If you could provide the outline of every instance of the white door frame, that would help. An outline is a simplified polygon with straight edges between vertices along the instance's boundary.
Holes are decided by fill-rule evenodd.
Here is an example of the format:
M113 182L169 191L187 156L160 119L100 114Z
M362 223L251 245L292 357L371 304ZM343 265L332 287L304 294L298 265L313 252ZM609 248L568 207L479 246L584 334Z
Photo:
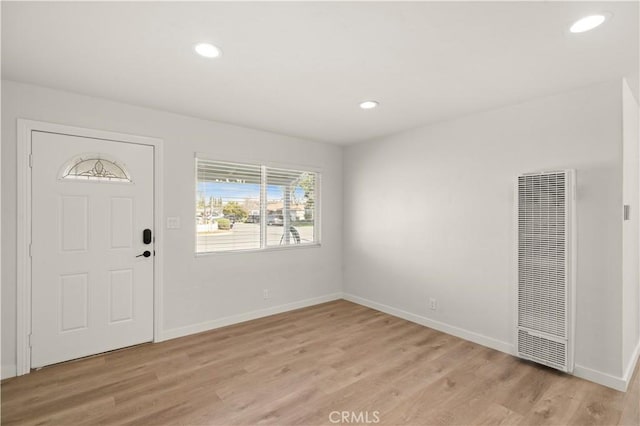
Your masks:
M31 348L30 344L31 326L31 258L30 254L31 236L31 207L32 197L31 174L31 136L33 131L62 134L127 143L152 146L154 150L154 230L156 254L154 260L154 322L153 342L162 341L162 334L163 280L163 202L163 141L157 138L138 136L23 119L17 119L17 277L17 363L17 376L29 373L31 368Z

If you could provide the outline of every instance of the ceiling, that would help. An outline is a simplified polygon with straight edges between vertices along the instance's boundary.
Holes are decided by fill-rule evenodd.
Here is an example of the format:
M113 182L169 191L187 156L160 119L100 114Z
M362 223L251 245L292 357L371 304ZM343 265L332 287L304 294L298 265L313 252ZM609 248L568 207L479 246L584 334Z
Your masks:
M631 80L637 91L638 55L638 2L405 2L282 2L276 3L132 2L2 2L2 78L62 89L213 120L221 121L324 142L347 144L391 134L425 124L625 76L635 76ZM613 12L613 17L591 33L571 34L566 29L579 17L604 11ZM221 59L206 59L193 53L195 42L211 42L224 50ZM371 99L381 102L376 110L360 110L358 102Z

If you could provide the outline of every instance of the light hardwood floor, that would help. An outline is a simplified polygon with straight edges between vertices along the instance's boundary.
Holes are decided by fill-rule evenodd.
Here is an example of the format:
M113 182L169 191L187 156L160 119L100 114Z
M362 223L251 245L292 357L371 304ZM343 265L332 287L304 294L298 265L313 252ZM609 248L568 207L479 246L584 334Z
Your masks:
M637 369L629 392L623 393L517 359L511 356L345 301L336 301L158 344L148 344L50 367L2 382L2 424L48 424L71 425L89 424L190 425L252 425L257 424L302 425L331 424L331 411L346 411L364 415L360 420L380 420L380 424L445 425L505 424L522 425L546 424L561 425L640 425L640 380Z

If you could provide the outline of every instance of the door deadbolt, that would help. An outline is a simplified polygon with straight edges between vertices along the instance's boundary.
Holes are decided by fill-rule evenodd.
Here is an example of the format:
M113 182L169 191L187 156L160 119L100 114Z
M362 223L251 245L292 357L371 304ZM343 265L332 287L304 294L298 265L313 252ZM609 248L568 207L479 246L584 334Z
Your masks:
M152 241L152 233L151 229L144 229L143 234L143 243L146 244L150 244Z

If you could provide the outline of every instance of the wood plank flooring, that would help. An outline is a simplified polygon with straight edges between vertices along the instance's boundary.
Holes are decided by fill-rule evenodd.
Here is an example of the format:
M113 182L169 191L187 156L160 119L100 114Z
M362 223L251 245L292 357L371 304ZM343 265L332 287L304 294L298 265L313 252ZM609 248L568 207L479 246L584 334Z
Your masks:
M319 425L341 420L343 410L351 423L429 425L640 425L640 378L637 370L628 393L623 393L517 359L513 357L362 306L341 300L156 344L148 344L53 366L1 382L2 425L56 424L61 425L246 425L263 424L286 425Z

